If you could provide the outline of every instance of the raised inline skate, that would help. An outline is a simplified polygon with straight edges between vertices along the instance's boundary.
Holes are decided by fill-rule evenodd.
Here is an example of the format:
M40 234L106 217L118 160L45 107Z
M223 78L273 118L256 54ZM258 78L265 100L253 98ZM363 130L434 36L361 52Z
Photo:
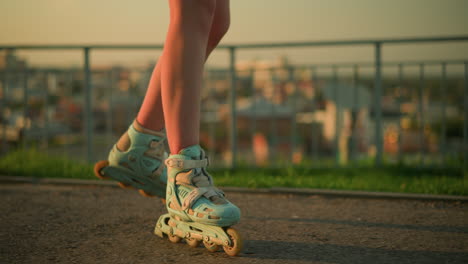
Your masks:
M209 161L202 148L198 144L184 149L177 154L169 156L165 162L167 170L166 205L168 213L161 216L156 224L154 233L161 237L168 236L170 241L176 243L184 239L190 247L196 247L202 242L209 251L216 252L221 246L228 255L233 256L238 255L242 248L242 240L239 233L232 226L240 220L240 212L239 208L227 200L223 192L215 187L211 175L206 171Z
M94 172L97 177L103 179L111 178L117 181L120 187L125 188L134 188L138 190L140 194L147 197L158 196L164 199L166 190L167 174L166 169L163 162L167 155L165 144L166 137L164 133L152 131L144 128L135 120L128 130L113 147L110 152L107 160L97 162L94 167Z

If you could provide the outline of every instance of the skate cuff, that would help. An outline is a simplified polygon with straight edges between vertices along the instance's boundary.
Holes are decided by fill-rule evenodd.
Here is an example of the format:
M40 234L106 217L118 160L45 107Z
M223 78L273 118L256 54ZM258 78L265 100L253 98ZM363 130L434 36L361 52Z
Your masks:
M170 159L166 159L165 163L167 167L182 169L186 169L203 168L208 167L209 163L208 159L206 158L202 160L187 160L181 159L174 158Z

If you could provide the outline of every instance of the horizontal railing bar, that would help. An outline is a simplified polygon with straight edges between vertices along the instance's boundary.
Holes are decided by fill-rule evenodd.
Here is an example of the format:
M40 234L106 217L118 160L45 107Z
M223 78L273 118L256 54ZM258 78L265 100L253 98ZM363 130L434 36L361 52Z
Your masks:
M330 41L317 41L295 42L262 43L228 44L218 46L219 49L245 49L268 48L304 47L313 46L332 46L355 45L372 45L377 43L384 44L405 44L429 42L443 42L468 41L468 36L459 36L431 37L399 38L371 39L346 40ZM5 45L0 45L0 49L82 49L86 48L95 49L162 49L164 45L158 44L159 45L126 44L89 44L75 45L61 44L57 45L43 44L34 45L10 44Z
M59 68L48 68L32 67L34 68L18 69L0 69L0 73L5 73L3 72L9 73L13 72L14 73L21 73L25 72L32 73L62 73L64 72L81 74L83 73L83 69L73 68L65 68L67 67ZM91 68L92 73L95 74L100 74L107 73L113 70L114 69L93 69ZM135 72L144 73L148 71L147 68L129 67L128 67L131 71Z
M109 44L77 45L70 45L66 44L58 45L51 45L43 44L33 45L35 44L29 45L16 45L10 44L8 45L0 45L0 50L3 49L43 49L47 50L54 49L60 50L75 49L83 49L87 48L92 49L162 49L163 45L160 44L156 45L148 45L134 44L136 45L118 44L113 45Z
M429 65L440 65L442 62L448 65L459 64L464 64L468 60L468 56L466 60L441 60L419 61L403 61L399 62L397 61L387 62L383 62L381 66L396 66L400 65L409 66L419 66L420 64ZM311 67L322 68L331 68L337 66L341 68L345 68L347 67L351 68L356 66L365 67L375 67L375 64L372 62L352 62L348 63L336 63L314 64L294 64L294 67L299 68L307 68Z
M449 65L465 64L468 58L465 60L440 60L418 61L403 61L399 62L397 61L382 63L382 66L387 67L396 67L400 65L405 66L418 66L421 64L427 65L427 66L444 64ZM375 64L371 62L358 62L354 63L350 62L351 63L337 63L315 64L296 64L292 65L295 69L320 68L331 68L335 67L344 68L351 68L356 66L363 67L375 67ZM83 69L76 67L65 68L56 67L52 68L42 67L29 67L27 71L32 73L39 72L62 72L64 71L81 73ZM144 72L148 70L144 66L136 66L132 67L126 67L137 71ZM104 73L112 70L112 68L107 69L92 69L92 73ZM271 67L266 67L257 70L261 71L263 70L265 71L277 69L281 69L284 67L278 66ZM227 71L228 69L224 67L211 67L207 66L206 69L209 70L220 70ZM25 70L9 69L1 70L0 68L0 73L12 71L13 72L24 72ZM247 72L251 69L244 69L242 70L236 70L239 72Z
M412 43L435 42L443 42L464 41L468 41L468 36L449 36L445 37L429 37L407 38L398 38L376 39L347 40L333 41L323 41L301 42L293 42L271 43L243 44L234 45L220 46L226 48L231 47L244 49L265 48L299 47L318 46L323 46L364 45L373 45L377 43L386 44L402 44L406 43L410 44Z

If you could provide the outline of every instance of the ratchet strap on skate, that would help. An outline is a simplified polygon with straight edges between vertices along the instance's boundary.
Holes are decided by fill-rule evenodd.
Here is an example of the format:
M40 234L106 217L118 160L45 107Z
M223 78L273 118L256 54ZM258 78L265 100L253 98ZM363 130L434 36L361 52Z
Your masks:
M192 204L196 201L202 196L204 196L209 199L209 198L213 196L224 195L222 191L217 188L213 186L208 186L210 187L201 187L193 189L184 199L181 206L182 210L184 210L188 208L191 208Z
M181 159L174 158L170 159L167 159L165 162L166 166L174 168L183 169L181 170L200 168L204 168L208 166L209 162L208 158L207 158L200 160L187 160Z
M191 207L193 203L203 196L209 199L214 196L219 196L224 197L224 192L217 188L212 185L213 180L209 174L206 175L210 183L210 186L199 187L197 186L190 192L187 195L181 202L181 209L184 210ZM204 168L210 164L208 158L200 160L189 160L174 158L165 160L166 166L183 170L191 169Z

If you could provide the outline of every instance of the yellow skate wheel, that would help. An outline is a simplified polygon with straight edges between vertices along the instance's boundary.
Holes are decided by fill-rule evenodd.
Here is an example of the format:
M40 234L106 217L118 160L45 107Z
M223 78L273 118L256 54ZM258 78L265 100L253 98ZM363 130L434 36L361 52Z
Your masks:
M219 245L218 245L213 242L211 242L203 241L203 243L206 249L211 252L215 252L219 250Z
M168 238L170 242L171 241L173 243L179 243L181 240L181 238L176 235L172 235L168 234Z
M94 167L94 172L95 176L101 179L107 179L110 177L104 176L101 172L101 170L109 165L109 162L107 160L104 160L97 162Z
M232 245L230 246L223 246L223 249L227 255L231 256L235 256L241 252L243 246L243 242L239 233L233 228L228 228L227 227L226 232L231 240L232 241Z
M198 247L201 241L198 240L194 238L186 238L186 242L191 248L195 248Z
M140 190L142 189L138 190L141 195L147 197L154 197L154 195L145 191L146 190Z
M118 184L121 188L125 189L129 189L133 187L129 184L124 183L122 182L118 182Z

